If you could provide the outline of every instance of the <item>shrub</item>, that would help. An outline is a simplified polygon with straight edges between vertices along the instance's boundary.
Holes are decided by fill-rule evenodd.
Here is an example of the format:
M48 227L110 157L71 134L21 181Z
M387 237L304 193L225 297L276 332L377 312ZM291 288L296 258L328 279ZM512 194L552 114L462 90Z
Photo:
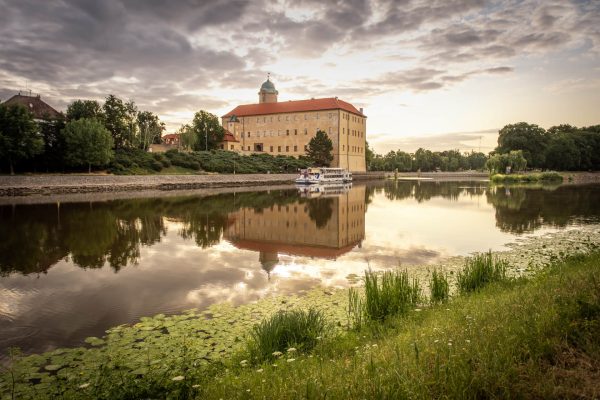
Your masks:
M446 275L434 269L431 276L429 283L430 291L430 301L432 304L441 303L448 301L449 295L449 285L448 280Z
M266 320L254 326L252 330L250 340L247 345L250 357L253 361L260 362L274 358L273 352L280 352L284 353L290 348L295 348L299 351L307 351L315 347L319 338L325 333L327 325L325 318L322 312L311 308L307 311L303 310L283 310L278 312Z
M492 256L491 251L487 253L481 254L467 260L465 268L457 274L457 280L458 288L461 293L467 293L475 291L491 283L505 280L508 263L505 261Z
M419 303L421 290L418 279L409 280L407 271L385 271L380 274L370 271L365 271L365 299L364 304L365 316L367 319L380 321L390 316L403 314Z
M160 162L155 160L151 162L151 166L152 170L156 171L158 172L162 170L163 166L164 165Z

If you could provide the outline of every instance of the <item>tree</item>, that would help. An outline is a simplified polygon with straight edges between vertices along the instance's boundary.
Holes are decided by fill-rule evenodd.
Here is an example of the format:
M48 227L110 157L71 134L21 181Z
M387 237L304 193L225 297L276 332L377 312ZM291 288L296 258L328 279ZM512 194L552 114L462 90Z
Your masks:
M367 170L372 170L372 165L374 157L375 159L375 154L374 152L369 146L368 142L365 142L365 157Z
M161 135L165 128L164 123L161 123L158 116L148 111L144 111L137 114L137 124L139 132L139 147L144 150L147 150L152 143L156 143L156 138L160 139Z
M521 121L520 123L507 125L500 130L498 140L498 146L495 151L501 154L516 150L522 150L524 156L527 161L527 165L534 168L543 168L545 160L545 152L548 142L548 135L544 129L534 124L529 124Z
M491 176L496 173L504 173L507 169L507 167L510 167L512 172L523 171L527 165L527 161L523 155L523 151L517 150L519 151L512 151L506 154L495 154L491 156L487 161L485 165L489 172Z
M222 142L224 137L224 129L220 124L217 116L201 109L194 116L191 127L196 135L196 140L192 148L197 151L210 150L218 148L218 144Z
M73 121L78 120L84 118L94 118L103 121L105 116L103 110L101 106L98 101L92 100L76 100L71 103L67 106L66 116L68 121Z
M115 149L126 148L128 136L128 111L126 106L122 100L111 94L107 97L103 106L103 110L105 115L105 128L111 133L114 143Z
M316 166L329 166L333 158L332 152L333 148L332 141L324 131L318 130L316 134L310 141L308 145L307 155L309 159L313 161Z
M65 140L66 146L65 160L68 165L76 167L87 165L89 173L92 166L102 166L108 164L113 155L112 149L113 145L113 140L109 131L100 122L95 119L88 119L85 118L67 123L63 132Z
M190 150L194 148L197 141L198 137L193 129L189 124L186 124L181 126L177 132L180 136L180 142L183 149Z
M44 144L43 140L39 134L39 129L30 112L24 106L18 105L0 105L0 157L7 159L9 166L11 175L14 175L14 164L18 161L28 159L42 152Z

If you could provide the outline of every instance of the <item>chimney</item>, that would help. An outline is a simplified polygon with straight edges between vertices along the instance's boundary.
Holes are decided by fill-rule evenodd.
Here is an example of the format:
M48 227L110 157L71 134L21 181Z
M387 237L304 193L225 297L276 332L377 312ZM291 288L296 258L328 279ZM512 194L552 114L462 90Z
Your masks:
M363 109L361 106L360 111L360 113L363 114Z

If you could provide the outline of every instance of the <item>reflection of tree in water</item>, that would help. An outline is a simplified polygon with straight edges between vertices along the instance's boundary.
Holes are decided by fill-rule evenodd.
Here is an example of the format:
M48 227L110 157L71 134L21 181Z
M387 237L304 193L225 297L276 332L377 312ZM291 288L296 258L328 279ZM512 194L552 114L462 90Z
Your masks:
M139 261L141 246L148 246L158 242L166 233L165 218L182 223L181 236L192 239L203 248L211 246L219 242L223 232L229 223L228 214L242 207L255 207L262 208L278 204L287 204L298 200L296 189L267 192L229 193L205 197L194 196L167 198L117 200L102 202L51 204L15 206L0 206L0 275L15 272L26 274L45 271L62 259L70 255L72 262L83 268L99 268L108 263L115 271Z
M442 182L420 181L386 181L384 185L378 190L383 190L385 197L391 200L401 200L410 198L414 198L418 202L428 201L433 198L437 197L457 201L460 195L467 194L473 196L482 195L486 188L486 184L479 182Z
M324 228L333 215L333 203L334 199L330 198L317 198L308 200L308 215L310 219L316 223L317 228Z
M488 203L492 204L496 211L496 224L503 231L518 233L532 232L544 225L556 227L562 227L580 220L589 219L598 220L600 216L600 185L587 185L585 186L564 186L548 188L519 186L517 187L503 186L491 188L486 194Z

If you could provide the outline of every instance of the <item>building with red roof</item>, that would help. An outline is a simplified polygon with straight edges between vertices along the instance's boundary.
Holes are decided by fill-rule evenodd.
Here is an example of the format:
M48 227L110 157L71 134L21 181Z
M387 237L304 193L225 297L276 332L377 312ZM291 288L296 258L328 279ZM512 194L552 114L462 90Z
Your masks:
M366 148L366 118L362 108L358 109L353 105L336 97L278 102L278 92L269 77L262 85L259 92L259 103L239 105L221 117L223 127L227 129L237 142L229 142L227 149L247 154L256 153L266 153L274 155L288 155L297 157L306 154L308 144L317 131L321 130L328 134L333 144L333 156L332 167L342 167L359 173L366 170L365 154Z
M20 105L28 109L31 113L35 121L46 121L60 119L64 119L64 115L42 100L40 95L24 95L19 92L19 94L13 96L2 104L9 105Z

